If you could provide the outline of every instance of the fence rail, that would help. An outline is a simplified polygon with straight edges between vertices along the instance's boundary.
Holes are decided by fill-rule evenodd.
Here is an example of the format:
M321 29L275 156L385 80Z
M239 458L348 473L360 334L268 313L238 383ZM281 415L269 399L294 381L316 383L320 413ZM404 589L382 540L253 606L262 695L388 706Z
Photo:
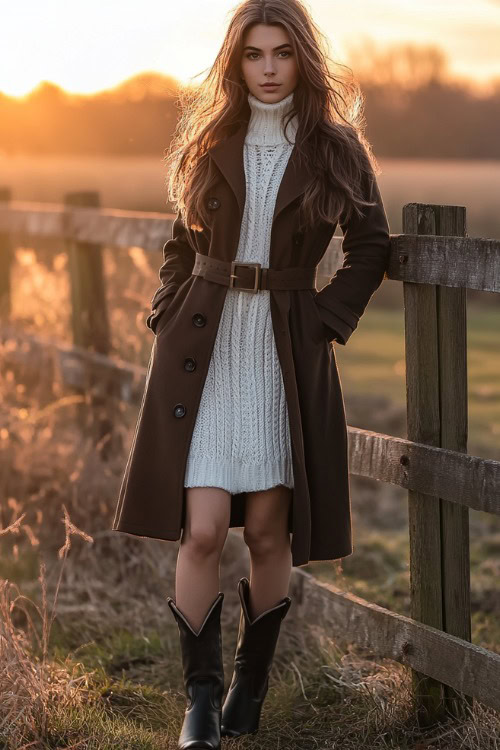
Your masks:
M0 232L9 233L14 240L33 236L92 243L123 248L137 246L150 251L161 250L166 236L170 236L173 215L149 212L87 207L66 207L62 205L20 201L5 202L0 201ZM463 237L409 234L390 234L393 250L386 278L400 281L466 288L500 293L500 240ZM335 235L321 264L322 274L335 273L340 258L342 238Z
M461 716L473 697L500 711L500 655L471 644L468 508L500 515L500 462L467 454L466 288L500 293L500 240L466 237L464 207L411 203L403 207L403 233L391 235L391 257L386 277L403 282L405 309L405 338L408 440L348 426L350 472L400 486L409 492L411 617L404 617L316 579L301 569L293 569L291 582L301 618L340 637L345 637L412 668L415 702L420 723L427 724L446 712ZM73 295L74 346L22 334L4 319L0 336L13 342L4 355L14 365L45 372L58 372L66 384L80 391L91 388L98 393L95 402L99 407L111 396L138 404L144 388L147 369L107 357L106 335L80 326L81 313L97 305L101 315L105 309L101 254L102 245L124 248L137 245L147 250L160 250L169 233L173 216L100 208L97 193L70 194L64 205L9 201L8 189L0 190L0 270L4 270L0 299L9 297L8 271L14 245L32 237L50 237L67 242ZM342 262L342 237L334 237L319 267L318 284L321 289ZM100 425L97 438L112 427L112 419Z
M500 461L478 457L348 425L349 445L349 469L352 474L390 483L404 489L417 491L445 499L475 510L500 515ZM99 370L102 381L112 381L116 387L116 395L121 400L138 406L145 386L146 368L141 366L94 352L47 337L28 336L13 325L4 322L0 328L1 339L10 341L10 347L4 354L4 362L13 366L23 366L29 371L41 370L49 380L57 374L67 386L83 389L89 381L90 373Z

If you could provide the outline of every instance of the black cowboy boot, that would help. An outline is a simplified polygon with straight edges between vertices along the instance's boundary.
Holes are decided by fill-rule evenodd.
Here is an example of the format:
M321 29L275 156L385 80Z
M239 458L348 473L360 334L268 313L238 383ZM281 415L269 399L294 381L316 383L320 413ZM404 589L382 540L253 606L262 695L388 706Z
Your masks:
M220 619L224 594L220 591L210 608L198 633L194 631L184 615L176 606L172 598L167 596L167 601L176 619L179 629L185 690L188 702L178 743L178 750L189 750L197 748L209 750L220 750L220 732L221 710L224 682L221 629Z
M221 729L221 737L237 737L243 734L255 733L258 729L261 710L268 688L269 675L279 634L281 622L285 616L291 604L291 598L286 596L275 606L262 613L251 623L249 615L249 580L245 576L239 580L238 588L241 604L238 638L236 650L233 677L222 708Z

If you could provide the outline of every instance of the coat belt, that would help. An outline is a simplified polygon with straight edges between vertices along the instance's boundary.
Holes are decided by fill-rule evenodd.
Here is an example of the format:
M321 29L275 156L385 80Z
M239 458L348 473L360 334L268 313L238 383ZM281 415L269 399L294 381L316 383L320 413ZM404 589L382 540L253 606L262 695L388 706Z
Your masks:
M269 289L315 289L316 285L317 267L291 267L284 269L275 269L264 267L259 263L250 263L235 261L226 261L205 255L197 252L192 274L201 276L209 281L213 281L237 290L253 292Z

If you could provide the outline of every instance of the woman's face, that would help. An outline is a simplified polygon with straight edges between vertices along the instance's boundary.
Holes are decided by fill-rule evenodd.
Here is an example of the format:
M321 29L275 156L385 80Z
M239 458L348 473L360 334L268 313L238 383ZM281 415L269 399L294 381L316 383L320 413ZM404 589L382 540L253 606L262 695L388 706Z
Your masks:
M279 102L294 90L298 82L298 70L296 58L290 43L290 38L287 31L280 25L256 24L248 30L244 37L243 52L241 64L241 73L244 78L249 90L255 97L264 102ZM276 83L276 86L265 88L264 83Z

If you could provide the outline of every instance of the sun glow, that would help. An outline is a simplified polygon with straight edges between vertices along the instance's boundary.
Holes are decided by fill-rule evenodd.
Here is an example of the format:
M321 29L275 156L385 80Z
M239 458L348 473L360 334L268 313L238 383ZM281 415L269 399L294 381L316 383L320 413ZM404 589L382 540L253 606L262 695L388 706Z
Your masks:
M53 82L70 93L88 94L110 88L143 71L156 71L185 83L208 68L215 58L235 4L232 0L162 0L143 0L139 5L131 0L88 0L83 6L61 0L28 0L3 8L0 29L0 91L11 96L24 96L44 80ZM308 5L316 22L331 42L334 55L342 55L365 38L382 47L392 44L434 45L444 51L451 73L483 83L494 76L500 77L500 54L493 54L500 34L500 4L485 0L451 2L444 0L352 0L348 3L333 3L329 0L309 0Z

